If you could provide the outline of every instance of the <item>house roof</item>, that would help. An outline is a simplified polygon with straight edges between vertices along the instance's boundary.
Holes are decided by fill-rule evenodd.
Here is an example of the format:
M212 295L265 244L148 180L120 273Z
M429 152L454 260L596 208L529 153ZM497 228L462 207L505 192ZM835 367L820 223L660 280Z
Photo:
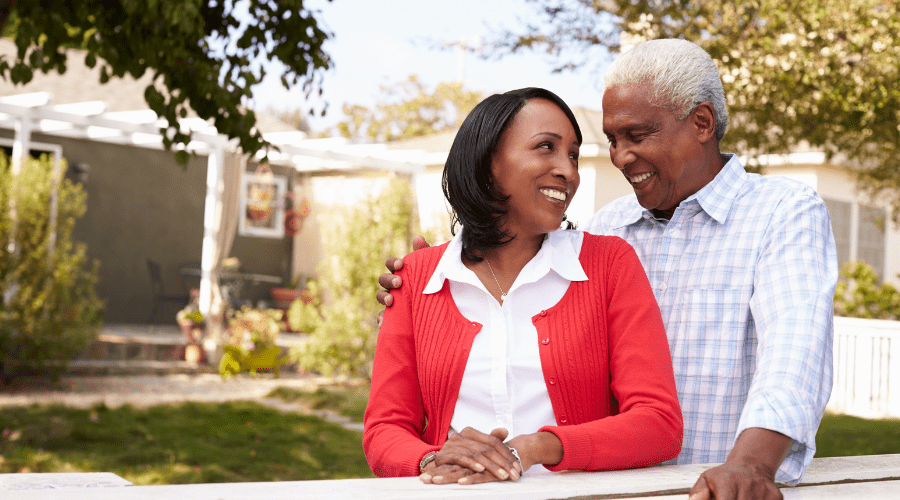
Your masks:
M581 155L585 157L602 156L608 148L609 143L602 131L602 112L576 106L573 111L582 133L583 138L581 151ZM432 154L431 159L438 158L442 153L443 159L438 163L443 163L457 133L459 129L455 129L424 136L386 143L389 150L421 150Z
M66 72L62 74L56 72L46 73L35 71L33 79L25 85L15 85L10 80L0 79L0 96L39 92L47 92L53 95L53 104L66 104L90 101L103 101L107 103L107 111L127 111L147 109L147 105L144 99L144 91L151 82L151 75L148 71L140 80L127 75L122 78L113 78L106 84L100 84L99 64L93 68L86 67L84 52L79 50L67 49ZM15 60L17 50L14 42L6 38L0 38L0 56L11 62Z
M65 73L35 71L31 81L23 85L17 85L6 79L0 79L0 97L30 93L46 92L52 95L52 104L56 105L96 101L103 101L106 105L106 112L132 111L149 109L144 98L145 89L152 83L152 72L148 71L139 80L127 74L120 78L112 78L105 84L100 84L100 62L92 69L85 64L85 51L68 48ZM256 110L257 128L263 133L292 131L297 130L271 113ZM8 61L14 61L18 52L15 43L8 38L0 38L0 55ZM196 116L190 109L189 116Z

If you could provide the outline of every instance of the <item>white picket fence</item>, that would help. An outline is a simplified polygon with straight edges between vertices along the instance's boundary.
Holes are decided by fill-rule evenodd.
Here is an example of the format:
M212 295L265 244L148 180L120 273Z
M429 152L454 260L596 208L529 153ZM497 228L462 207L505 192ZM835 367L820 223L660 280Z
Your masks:
M834 381L832 393L827 407L829 411L866 418L900 418L900 321L893 321L835 317L834 356Z

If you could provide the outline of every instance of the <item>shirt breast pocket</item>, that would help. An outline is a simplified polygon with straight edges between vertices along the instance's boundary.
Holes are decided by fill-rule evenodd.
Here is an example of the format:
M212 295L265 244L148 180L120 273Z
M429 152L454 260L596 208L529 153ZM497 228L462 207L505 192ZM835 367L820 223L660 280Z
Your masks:
M682 320L679 338L673 339L678 347L679 355L685 357L686 365L685 375L719 379L734 377L739 377L742 372L745 358L753 352L747 338L748 326L751 320L749 303L752 293L752 289L734 288L714 288L712 289L690 289L685 291L680 312Z

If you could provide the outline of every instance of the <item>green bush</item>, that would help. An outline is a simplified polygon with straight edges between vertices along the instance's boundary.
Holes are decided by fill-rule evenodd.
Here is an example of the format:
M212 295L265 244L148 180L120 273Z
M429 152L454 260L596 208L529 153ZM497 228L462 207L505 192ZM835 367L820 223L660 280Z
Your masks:
M414 227L418 227L413 210L413 193L408 182L392 176L380 194L365 200L353 209L342 212L332 219L331 231L326 231L325 247L327 258L320 264L318 285L325 297L325 304L321 308L321 322L316 324L307 343L301 347L293 349L291 355L301 369L315 371L325 374L370 377L378 327L377 319L381 306L374 300L379 287L375 278L384 271L384 261L389 256L403 256L411 251L410 244Z
M295 299L291 304L287 312L287 322L293 332L312 333L321 325L322 319L319 311L320 303L320 290L317 282L313 280L309 280L305 286L311 297L308 302L301 298Z
M86 211L86 196L80 186L64 179L59 181L56 241L53 253L49 251L51 197L53 186L52 160L44 155L40 160L26 159L17 177L12 175L8 160L0 154L0 243L3 247L0 258L0 375L7 378L25 373L46 372L56 375L64 371L66 362L79 354L96 336L102 321L103 305L95 294L98 262L87 268L86 246L72 242L71 235L76 221ZM11 240L15 241L19 251L10 253L7 246ZM17 216L13 222L10 207L11 200L15 204Z
M888 283L879 284L879 277L872 267L862 261L844 263L840 272L840 278L836 286L834 304L834 315L862 318L900 320L900 292L895 287Z

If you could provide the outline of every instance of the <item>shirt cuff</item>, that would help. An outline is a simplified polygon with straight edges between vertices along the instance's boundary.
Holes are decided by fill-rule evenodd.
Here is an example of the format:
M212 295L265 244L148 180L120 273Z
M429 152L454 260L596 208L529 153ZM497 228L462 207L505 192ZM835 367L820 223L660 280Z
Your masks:
M782 390L774 390L749 398L743 410L735 436L735 440L747 428L761 428L784 434L794 440L786 457L776 473L775 481L794 487L799 482L815 453L815 436L822 413L814 409L812 405L807 406L795 404L800 399L791 393L796 391Z

